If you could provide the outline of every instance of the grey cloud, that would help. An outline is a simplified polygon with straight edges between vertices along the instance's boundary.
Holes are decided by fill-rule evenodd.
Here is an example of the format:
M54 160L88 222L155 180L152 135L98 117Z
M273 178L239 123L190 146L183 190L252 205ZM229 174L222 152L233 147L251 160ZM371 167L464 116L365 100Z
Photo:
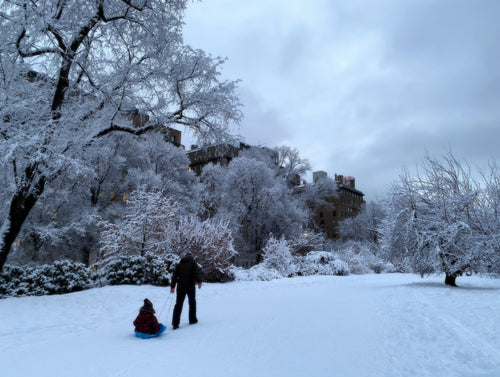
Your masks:
M240 130L246 141L252 144L271 146L277 145L282 141L292 137L292 129L284 121L280 116L280 113L275 109L270 108L263 99L246 86L240 87L240 98L244 106L245 117L241 123Z
M500 133L500 23L497 19L500 12L500 2L493 0L474 2L467 0L443 0L407 1L391 0L367 1L313 0L303 3L305 14L302 18L298 2L256 0L239 6L231 6L229 23L225 12L232 3L228 0L213 0L204 4L204 11L190 27L195 46L229 58L227 71L231 78L241 78L245 118L240 131L249 143L266 143L271 146L285 142L298 148L303 156L311 160L313 169L356 176L358 187L372 197L385 189L390 180L397 178L403 165L415 165L426 151L439 155L449 147L460 157L474 164L485 164L489 158L498 156ZM204 31L208 26L209 36Z

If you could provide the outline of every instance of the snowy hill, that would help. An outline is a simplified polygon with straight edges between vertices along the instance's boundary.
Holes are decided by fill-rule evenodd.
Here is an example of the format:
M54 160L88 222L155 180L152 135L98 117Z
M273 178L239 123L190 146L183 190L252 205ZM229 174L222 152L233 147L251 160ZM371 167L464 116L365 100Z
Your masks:
M108 376L240 377L271 376L358 377L381 376L500 377L500 280L470 277L459 279L460 288L451 288L442 284L442 277L422 279L414 275L387 274L338 277L309 277L260 282L236 282L225 284L206 284L197 292L200 324L187 325L187 306L184 310L180 329L172 331L167 313L170 307L168 289L149 286L115 286L58 296L12 298L0 300L0 363L2 377L29 376L45 377ZM167 324L167 333L160 338L145 340L134 338L132 322L145 296L155 304L159 320Z

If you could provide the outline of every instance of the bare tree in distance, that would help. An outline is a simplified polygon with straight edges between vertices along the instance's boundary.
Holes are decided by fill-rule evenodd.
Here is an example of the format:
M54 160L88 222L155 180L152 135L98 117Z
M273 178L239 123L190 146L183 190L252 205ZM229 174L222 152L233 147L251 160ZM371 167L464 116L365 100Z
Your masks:
M282 145L275 148L278 153L278 164L280 175L284 177L286 181L289 186L294 186L300 183L300 179L307 171L311 170L311 165L309 160L300 157L300 153L297 149L287 145Z

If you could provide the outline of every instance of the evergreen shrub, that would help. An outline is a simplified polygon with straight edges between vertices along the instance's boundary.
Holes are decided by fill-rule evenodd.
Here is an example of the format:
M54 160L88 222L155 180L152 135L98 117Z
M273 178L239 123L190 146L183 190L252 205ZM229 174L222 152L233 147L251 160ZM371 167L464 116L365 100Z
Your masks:
M47 264L38 266L25 266L21 267L17 266L6 265L0 275L0 297L18 296L33 296L69 293L83 290L94 286L89 269L84 265L67 260L62 261L57 261L51 264Z
M149 284L157 286L166 286L170 285L171 274L175 265L179 260L177 256L170 254L165 257L163 257L147 252L145 256L120 256L108 260L106 264L97 267L94 276L96 283L101 286L108 285L120 285L129 284L136 285Z

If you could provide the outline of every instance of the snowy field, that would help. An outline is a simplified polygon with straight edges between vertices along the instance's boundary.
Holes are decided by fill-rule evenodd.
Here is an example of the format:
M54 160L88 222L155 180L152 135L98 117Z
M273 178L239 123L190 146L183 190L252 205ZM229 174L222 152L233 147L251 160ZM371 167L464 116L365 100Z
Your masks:
M306 277L263 282L236 282L225 284L206 284L197 292L199 325L187 325L187 311L185 307L180 329L172 331L167 315L170 306L168 289L149 286L128 286L108 287L60 296L14 298L0 300L0 376L5 377L141 376L200 377L204 376L223 377L263 376L360 377L379 376L500 377L500 280L471 277L456 280L462 286L457 289L445 287L441 277L421 279L414 275L387 274L338 277ZM168 324L166 334L159 338L145 340L134 337L132 323L145 297L150 298L154 304L160 321Z

